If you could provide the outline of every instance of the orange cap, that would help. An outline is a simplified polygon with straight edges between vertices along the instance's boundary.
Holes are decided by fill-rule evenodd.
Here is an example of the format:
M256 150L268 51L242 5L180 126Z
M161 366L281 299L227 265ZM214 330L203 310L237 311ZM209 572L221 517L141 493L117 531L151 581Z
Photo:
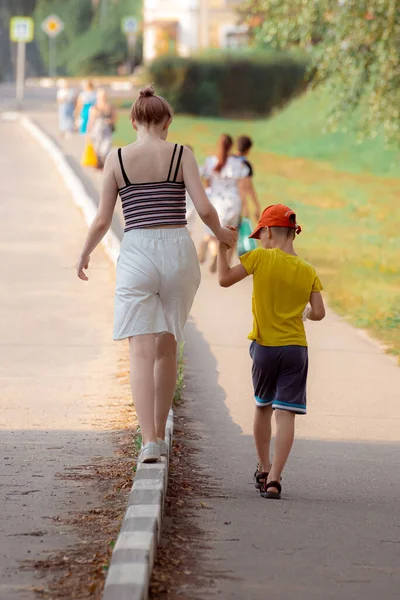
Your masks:
M252 238L259 239L261 229L265 227L286 227L295 229L298 235L301 231L301 227L296 222L296 214L288 207L281 204L276 204L268 207L264 210L255 229L249 237ZM294 214L294 219L292 218Z

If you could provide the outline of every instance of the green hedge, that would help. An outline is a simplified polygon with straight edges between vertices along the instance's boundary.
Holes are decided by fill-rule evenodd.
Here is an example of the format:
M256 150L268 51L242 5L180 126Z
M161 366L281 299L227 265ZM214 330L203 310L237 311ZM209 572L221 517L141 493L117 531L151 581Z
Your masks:
M267 115L274 109L283 105L291 98L305 88L307 64L304 59L276 53L254 55L223 54L189 58L167 55L161 57L152 62L149 68L149 73L158 93L166 97L177 112L205 116L230 117L238 117L242 118Z

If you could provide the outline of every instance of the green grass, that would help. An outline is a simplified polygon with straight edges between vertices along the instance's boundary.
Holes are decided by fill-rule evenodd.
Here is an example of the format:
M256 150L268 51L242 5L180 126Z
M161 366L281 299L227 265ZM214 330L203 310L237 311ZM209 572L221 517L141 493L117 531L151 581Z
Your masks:
M348 125L348 132L323 134L330 103L325 96L315 93L303 96L273 118L261 121L232 121L179 116L175 117L169 138L192 146L200 162L206 155L214 151L219 134L223 131L235 136L245 133L253 137L255 146L251 156L255 169L255 182L262 203L266 205L276 202L282 202L294 208L303 229L297 243L299 253L316 265L328 295L331 306L357 326L368 329L378 338L388 345L393 353L400 354L400 212L399 205L400 171L397 151L386 148L382 138L360 142L355 118ZM121 117L115 136L118 143L127 143L133 140L134 136L127 118Z

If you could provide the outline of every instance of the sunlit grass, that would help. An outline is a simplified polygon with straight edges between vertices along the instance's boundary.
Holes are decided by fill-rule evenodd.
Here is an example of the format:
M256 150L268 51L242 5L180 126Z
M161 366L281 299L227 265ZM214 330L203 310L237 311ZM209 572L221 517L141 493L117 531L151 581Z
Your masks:
M255 182L263 205L282 201L295 209L303 229L297 243L299 253L316 265L333 308L357 326L367 329L390 347L393 353L400 354L400 211L399 207L400 169L397 152L386 149L382 139L370 140L360 144L354 123L349 123L349 132L324 135L322 131L327 112L327 103L324 97L310 96L299 100L276 117L267 121L236 121L198 118L179 116L174 119L170 137L178 142L192 146L199 161L214 150L219 134L223 131L235 136L245 133L253 137L255 145L251 158L255 168ZM132 142L134 136L127 118L122 117L116 131L116 140L119 144Z

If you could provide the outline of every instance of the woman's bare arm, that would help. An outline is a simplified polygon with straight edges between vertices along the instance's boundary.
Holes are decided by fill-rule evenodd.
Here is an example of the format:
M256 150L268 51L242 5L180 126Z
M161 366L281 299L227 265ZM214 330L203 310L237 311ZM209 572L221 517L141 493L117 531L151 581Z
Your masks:
M116 155L113 151L107 158L105 163L102 189L99 207L95 218L90 228L79 259L77 265L78 277L86 282L88 278L84 271L89 266L90 255L104 237L111 225L114 210L118 194L118 186L114 174L114 166L116 163Z
M188 192L199 215L202 220L211 230L217 239L225 243L231 247L236 243L237 233L226 228L222 228L219 219L217 212L211 203L207 196L200 177L199 168L193 154L186 146L184 149L182 165L183 165L183 175L185 184Z

